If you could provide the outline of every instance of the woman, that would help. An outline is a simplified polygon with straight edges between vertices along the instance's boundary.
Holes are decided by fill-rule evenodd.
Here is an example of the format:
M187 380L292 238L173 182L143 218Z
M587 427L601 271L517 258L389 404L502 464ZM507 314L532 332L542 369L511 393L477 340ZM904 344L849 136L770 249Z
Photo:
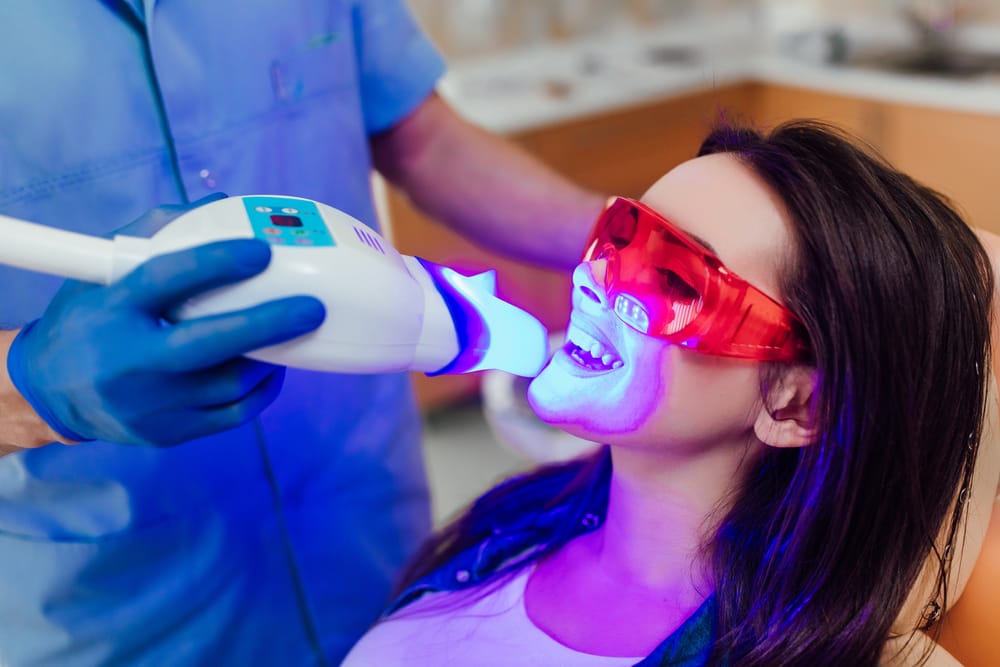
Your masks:
M861 150L831 128L798 121L764 135L731 127L710 134L696 159L680 165L654 184L640 202L616 199L598 221L584 260L574 273L573 308L565 345L529 387L529 400L541 418L578 436L608 444L596 455L515 478L488 493L423 549L387 618L362 638L345 665L852 665L949 663L927 636L961 584L950 568L960 550L986 406L992 275L988 257L973 233L940 197Z

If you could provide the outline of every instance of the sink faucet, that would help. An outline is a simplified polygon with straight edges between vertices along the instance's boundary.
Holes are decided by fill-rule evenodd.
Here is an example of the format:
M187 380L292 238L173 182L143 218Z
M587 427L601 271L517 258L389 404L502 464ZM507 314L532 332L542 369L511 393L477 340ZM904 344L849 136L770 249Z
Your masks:
M956 27L963 13L962 0L897 0L902 15L910 26L918 33L920 49L927 53L941 53L951 51L954 44Z

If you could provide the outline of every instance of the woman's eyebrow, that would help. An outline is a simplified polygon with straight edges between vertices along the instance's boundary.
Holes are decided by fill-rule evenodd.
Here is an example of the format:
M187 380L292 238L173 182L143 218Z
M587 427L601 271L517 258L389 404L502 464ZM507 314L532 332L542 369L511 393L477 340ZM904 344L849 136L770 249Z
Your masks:
M686 231L684 233L691 239L700 245L707 250L712 254L717 256L718 254L714 247L710 243L698 236L690 232Z

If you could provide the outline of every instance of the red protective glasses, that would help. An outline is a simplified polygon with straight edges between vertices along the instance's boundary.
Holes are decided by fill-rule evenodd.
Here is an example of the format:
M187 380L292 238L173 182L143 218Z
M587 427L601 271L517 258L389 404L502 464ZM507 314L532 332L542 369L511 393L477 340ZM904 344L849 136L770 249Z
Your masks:
M658 213L641 203L621 197L611 199L594 227L583 260L605 259L607 263L604 288L614 311L621 320L638 331L705 354L768 361L802 361L808 358L809 350L803 325L789 310L727 269L715 255L689 238Z

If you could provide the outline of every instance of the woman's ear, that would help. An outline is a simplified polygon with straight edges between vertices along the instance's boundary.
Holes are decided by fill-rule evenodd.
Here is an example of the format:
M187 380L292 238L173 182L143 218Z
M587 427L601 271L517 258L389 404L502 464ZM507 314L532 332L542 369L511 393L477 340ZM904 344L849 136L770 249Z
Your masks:
M795 366L783 374L777 385L769 391L754 424L755 435L765 444L774 447L801 447L811 444L816 438L818 430L812 408L812 399L816 383L816 374L813 368L805 366Z

